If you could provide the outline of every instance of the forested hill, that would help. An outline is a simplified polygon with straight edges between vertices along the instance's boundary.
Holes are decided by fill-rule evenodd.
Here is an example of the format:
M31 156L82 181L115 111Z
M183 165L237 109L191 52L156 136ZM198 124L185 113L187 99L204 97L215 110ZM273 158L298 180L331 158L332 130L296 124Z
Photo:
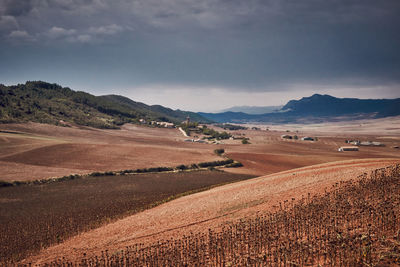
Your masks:
M140 110L147 114L152 114L160 120L166 121L177 122L181 122L189 116L191 121L202 122L212 122L212 121L194 112L187 111L175 110L159 105L147 105L143 103L134 101L129 98L119 95L106 95L104 96L100 96L100 98L113 102L121 106L135 110Z
M70 88L44 82L40 81L29 81L23 84L8 86L0 84L0 122L25 122L29 121L53 124L61 124L70 123L100 128L117 128L124 123L133 122L137 122L141 119L151 120L166 121L178 123L185 119L189 115L193 121L207 122L208 120L195 113L169 109L161 106L149 106L145 104L133 101L128 98L114 95L106 96L95 96L85 92L71 90Z

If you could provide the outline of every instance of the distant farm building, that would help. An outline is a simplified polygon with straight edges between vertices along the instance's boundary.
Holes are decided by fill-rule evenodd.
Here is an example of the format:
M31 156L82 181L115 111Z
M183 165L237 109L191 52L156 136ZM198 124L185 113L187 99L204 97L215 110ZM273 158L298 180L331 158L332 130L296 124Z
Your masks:
M358 140L345 140L345 144L346 143L354 145L359 145L360 143L360 141Z
M204 140L198 139L186 139L183 141L188 142L204 143L208 143Z
M345 147L341 147L337 150L340 152L349 151L358 151L359 149L358 147L354 146L347 146Z
M154 125L155 125L167 128L174 128L175 126L174 124L169 122L165 122L151 121L151 124Z
M310 137L302 137L301 140L304 141L314 141L314 138Z
M181 122L184 124L189 125L190 123L190 116L188 115L185 121Z
M384 144L380 143L381 142L371 141L367 141L351 140L346 140L345 142L349 144L355 145L358 146L384 146Z
M362 146L384 146L383 144L379 142L369 141L362 141L364 142L360 142L359 145Z

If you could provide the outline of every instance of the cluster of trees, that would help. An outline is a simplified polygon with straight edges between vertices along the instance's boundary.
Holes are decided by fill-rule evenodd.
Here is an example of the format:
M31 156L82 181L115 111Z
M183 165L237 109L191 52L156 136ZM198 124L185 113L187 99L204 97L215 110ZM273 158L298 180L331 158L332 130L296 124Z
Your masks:
M160 106L149 106L142 103L138 103L121 96L95 96L85 92L78 91L74 91L67 87L62 87L57 84L52 84L40 81L29 81L24 84L20 84L12 86L7 86L0 84L0 123L30 121L67 126L71 123L99 128L117 128L121 125L129 122L136 123L142 118L148 120L166 121L176 123L180 121L183 117L187 116L187 112L180 111L176 111Z
M249 142L249 138L243 138L241 142L243 143L241 144L252 144Z
M190 136L191 131L193 131L197 133L200 133L200 129L198 127L199 124L196 122L192 122L188 123L184 122L180 124L180 127L185 131L188 136Z
M132 110L125 109L94 96L84 92L76 92L68 88L64 88L56 84L51 84L43 82L28 82L25 84L21 84L14 86L0 86L0 122L18 122L31 121L43 123L66 125L71 123L90 126L98 128L118 128L118 126L126 122L134 122L140 114Z
M215 125L226 130L245 130L249 129L246 127L242 127L244 126L229 124L226 123L222 124L217 124Z
M216 139L218 140L229 139L232 135L224 131L225 132L219 132L211 128L209 128L205 125L199 126L199 123L195 122L192 122L188 123L182 123L180 126L186 133L189 137L192 131L198 134L203 134L207 136L206 139Z
M209 128L205 126L204 125L202 129L201 127L201 132L205 135L210 136L206 138L209 139L216 139L218 140L229 139L232 135L224 131L225 132L219 132L213 129Z

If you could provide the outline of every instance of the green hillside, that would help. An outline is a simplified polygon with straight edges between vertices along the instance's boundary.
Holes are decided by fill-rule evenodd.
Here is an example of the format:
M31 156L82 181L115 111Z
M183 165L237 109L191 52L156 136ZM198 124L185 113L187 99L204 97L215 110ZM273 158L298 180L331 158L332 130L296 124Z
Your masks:
M132 101L128 98L114 95L110 96L96 96L80 91L74 91L69 88L40 81L29 81L24 84L20 84L11 86L0 85L0 122L4 123L9 122L25 122L29 121L53 124L62 124L69 123L94 127L99 128L117 128L121 125L128 122L137 123L140 119L164 121L179 123L189 114L194 121L208 121L195 113L176 111L160 106L149 106L145 104Z
M201 122L213 122L209 119L205 118L200 115L196 113L192 112L177 110L173 110L160 105L152 105L150 106L140 102L136 102L126 97L118 95L107 95L99 97L111 101L121 106L135 110L139 110L144 113L152 115L160 119L158 120L175 122L179 123L186 119L188 115L192 121Z

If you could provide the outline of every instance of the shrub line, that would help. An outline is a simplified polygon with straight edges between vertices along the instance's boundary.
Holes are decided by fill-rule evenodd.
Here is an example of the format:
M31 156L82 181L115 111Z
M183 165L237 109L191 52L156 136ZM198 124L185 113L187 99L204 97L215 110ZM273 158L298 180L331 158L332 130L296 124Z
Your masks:
M31 181L14 181L10 182L6 181L0 181L0 188L5 187L25 185L37 185L63 181L70 180L85 178L90 177L111 176L122 175L133 175L149 173L161 173L191 171L208 170L215 170L215 167L223 167L228 168L241 167L244 165L239 162L229 158L225 160L214 161L206 162L201 162L197 164L193 164L187 165L182 164L175 167L154 167L148 168L128 169L124 170L116 171L94 172L86 174L73 174L60 177L47 178L43 179L39 179Z

